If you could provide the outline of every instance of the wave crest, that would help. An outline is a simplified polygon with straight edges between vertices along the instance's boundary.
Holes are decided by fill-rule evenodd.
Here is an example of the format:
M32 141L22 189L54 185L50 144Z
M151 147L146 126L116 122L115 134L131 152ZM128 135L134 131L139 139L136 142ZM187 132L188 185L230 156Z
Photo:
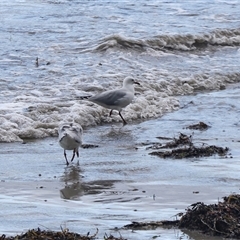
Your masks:
M160 51L169 50L186 51L201 50L201 49L213 46L240 46L240 29L218 29L209 33L196 35L188 34L165 35L161 35L154 37L150 39L141 39L127 38L123 36L119 35L112 35L107 37L102 40L100 44L94 49L97 51L105 51L109 49L123 49L121 50L130 49L140 51L144 51L150 48L156 50Z

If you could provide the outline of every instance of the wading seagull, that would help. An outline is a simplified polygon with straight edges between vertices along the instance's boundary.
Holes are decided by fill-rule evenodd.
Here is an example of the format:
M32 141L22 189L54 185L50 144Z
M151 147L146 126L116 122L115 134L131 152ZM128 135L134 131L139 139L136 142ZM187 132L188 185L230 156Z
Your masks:
M82 138L83 130L81 126L79 124L75 123L64 123L59 126L58 133L59 134L58 139L60 145L64 150L64 156L66 160L66 164L69 165L67 158L66 150L73 150L73 154L71 160L72 161L74 160L75 154L79 157L79 148L82 144Z
M123 81L123 86L121 89L113 90L106 91L91 97L88 100L101 106L112 110L110 112L110 117L111 115L113 110L117 110L122 120L124 125L127 124L127 123L121 114L122 109L124 108L131 103L134 97L134 84L136 84L140 85L140 84L130 77L126 77Z

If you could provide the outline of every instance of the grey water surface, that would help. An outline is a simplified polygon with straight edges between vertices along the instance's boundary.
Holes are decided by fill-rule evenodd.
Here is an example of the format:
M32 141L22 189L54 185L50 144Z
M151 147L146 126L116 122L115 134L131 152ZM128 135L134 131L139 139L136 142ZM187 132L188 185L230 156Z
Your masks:
M145 231L113 230L135 221L175 220L177 214L184 211L190 204L201 201L207 204L220 202L223 196L233 193L239 193L240 143L240 114L239 100L240 86L235 84L222 91L212 92L179 98L181 107L178 111L167 114L163 117L140 122L133 122L123 127L121 123L98 126L84 129L84 144L98 145L98 147L80 149L80 158L75 160L71 165L66 166L62 148L57 144L57 138L48 138L41 140L25 141L25 143L1 143L0 164L0 213L4 219L0 225L0 233L9 235L19 233L29 229L39 227L45 229L58 230L62 227L83 234L89 233L94 234L99 229L98 238L102 239L105 233L118 236L119 232L124 238L133 239L150 239L154 237L158 239L215 239L177 229L167 229L161 228ZM147 147L156 142L162 142L156 137L177 137L180 132L193 136L193 141L200 144L213 144L231 149L226 157L217 156L185 159L164 159L154 156L150 156ZM186 129L189 125L198 123L200 120L206 123L212 127L205 131L201 131Z

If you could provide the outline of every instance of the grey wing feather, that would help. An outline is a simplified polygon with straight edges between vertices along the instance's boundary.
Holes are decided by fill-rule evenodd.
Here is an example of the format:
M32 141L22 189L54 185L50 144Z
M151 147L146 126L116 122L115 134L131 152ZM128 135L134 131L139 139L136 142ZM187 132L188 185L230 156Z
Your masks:
M113 91L105 92L101 94L99 94L88 99L91 101L99 103L100 101L102 104L109 105L119 105L119 102L121 102L127 94L125 91L117 90L118 91Z

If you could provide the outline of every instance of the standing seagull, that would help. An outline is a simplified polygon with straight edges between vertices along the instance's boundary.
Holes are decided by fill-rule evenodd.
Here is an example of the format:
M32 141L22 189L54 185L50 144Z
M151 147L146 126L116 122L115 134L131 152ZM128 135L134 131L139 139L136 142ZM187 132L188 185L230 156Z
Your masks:
M60 145L64 150L64 156L66 160L66 164L69 165L69 163L67 159L66 150L73 150L73 154L71 160L72 161L74 160L75 154L79 157L79 148L82 144L82 138L83 130L81 126L79 124L75 123L65 123L59 126L58 133L59 135L58 140Z
M91 97L87 99L101 106L112 110L110 112L110 117L111 115L113 110L117 110L122 120L124 125L127 124L127 123L121 114L122 109L124 108L131 103L134 97L134 88L133 84L137 84L140 85L140 84L130 77L126 77L123 81L123 86L121 89L113 90L106 91Z

